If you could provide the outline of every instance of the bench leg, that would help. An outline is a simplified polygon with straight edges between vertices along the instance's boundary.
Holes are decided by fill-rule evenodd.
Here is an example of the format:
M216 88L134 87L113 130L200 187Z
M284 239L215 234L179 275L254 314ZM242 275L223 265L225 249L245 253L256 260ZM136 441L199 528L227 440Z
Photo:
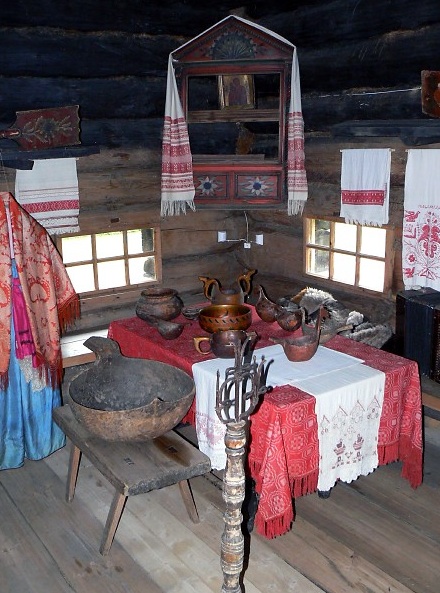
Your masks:
M193 497L189 484L189 480L183 480L178 483L181 494L186 508L191 519L195 523L199 523L199 518L195 503Z
M124 508L127 497L118 492L115 492L106 523L103 536L101 541L100 552L103 555L107 555L110 549Z
M67 482L66 489L66 501L70 502L73 500L81 457L81 450L77 447L71 442L70 458L69 463Z

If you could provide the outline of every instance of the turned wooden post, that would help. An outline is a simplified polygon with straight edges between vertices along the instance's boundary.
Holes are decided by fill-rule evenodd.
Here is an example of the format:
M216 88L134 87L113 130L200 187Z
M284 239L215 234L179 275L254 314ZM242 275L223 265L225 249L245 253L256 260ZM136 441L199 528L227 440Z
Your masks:
M246 452L246 433L248 418L256 406L260 395L266 392L266 387L261 384L261 378L264 374L264 357L258 366L255 361L248 363L244 363L244 354L249 341L246 341L240 349L240 343L235 343L235 367L226 369L224 382L220 385L219 373L217 373L216 410L219 419L226 424L225 445L227 459L223 483L223 497L226 507L224 514L225 527L221 540L221 566L224 578L221 593L241 593L240 576L243 568L244 550L244 538L241 527L243 519L242 512L242 506L245 495L245 483L244 456Z

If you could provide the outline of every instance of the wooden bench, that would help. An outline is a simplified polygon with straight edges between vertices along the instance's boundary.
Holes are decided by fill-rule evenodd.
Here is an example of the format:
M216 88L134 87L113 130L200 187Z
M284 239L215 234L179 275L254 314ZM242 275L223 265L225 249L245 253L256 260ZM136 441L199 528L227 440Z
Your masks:
M100 553L105 556L110 549L128 496L133 496L178 483L183 500L190 517L196 524L199 520L197 510L193 499L188 480L193 477L210 472L211 466L209 458L175 432L171 431L155 439L139 443L107 441L94 436L75 420L69 405L53 409L53 418L71 441L71 447L67 481L66 496L68 502L73 500L82 452L115 488L115 492L106 523L100 547Z

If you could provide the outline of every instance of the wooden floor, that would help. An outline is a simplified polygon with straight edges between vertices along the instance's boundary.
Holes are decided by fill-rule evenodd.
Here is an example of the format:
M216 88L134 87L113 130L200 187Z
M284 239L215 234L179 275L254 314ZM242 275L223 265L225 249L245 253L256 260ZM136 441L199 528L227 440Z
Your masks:
M25 463L23 468L0 472L0 592L6 593L219 593L223 584L219 558L220 538L223 531L221 481L213 474L192 480L192 489L201 520L199 524L192 523L187 514L177 486L129 498L110 553L104 557L99 554L98 548L113 492L111 486L83 456L75 498L71 504L64 501L69 451L66 447L42 461ZM350 485L339 484L328 499L321 499L315 494L299 499L296 504L297 518L289 534L269 541L253 533L247 538L244 583L246 593L319 593L439 593L440 586L440 445L432 441L426 443L424 484L414 492L401 477L399 463L384 467Z

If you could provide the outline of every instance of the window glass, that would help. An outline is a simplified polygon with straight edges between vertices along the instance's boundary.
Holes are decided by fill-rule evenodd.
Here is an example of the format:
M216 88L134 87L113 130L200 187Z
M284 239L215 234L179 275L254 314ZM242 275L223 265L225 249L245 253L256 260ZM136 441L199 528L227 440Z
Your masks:
M324 220L314 219L311 226L311 233L310 242L315 244L330 247L330 221Z
M366 255L370 255L380 257L385 257L386 245L386 233L383 232L383 229L371 227L362 227L361 236L361 253Z
M330 256L328 251L317 249L307 249L307 259L308 263L307 272L327 278L329 275L329 258Z
M98 259L113 257L123 255L124 251L123 240L123 232L109 232L109 233L96 234L96 254Z
M93 270L93 264L87 264L83 265L72 266L67 268L68 274L73 285L77 293L92 291L95 290L95 286Z
M359 286L368 289L378 291L383 291L385 268L385 263L382 261L373 260L365 258L362 258L360 262L359 279Z
M356 248L357 226L352 224L340 223L334 223L334 248L349 251L355 252Z
M333 258L333 275L332 279L336 281L341 282L352 285L355 285L356 261L356 257L354 256L335 252Z
M98 284L100 289L114 288L126 285L125 276L125 269L124 260L114 260L107 262L101 262L97 264L98 278Z
M385 284L392 278L392 273L388 269L394 258L387 258L386 247L393 238L389 236L393 231L389 228L370 227L344 223L339 220L311 218L304 218L305 252L305 273L330 281L383 293L391 288Z
M80 293L89 293L118 288L125 288L135 285L150 283L158 279L158 255L155 251L155 235L157 231L153 228L145 228L84 235L73 235L58 239L57 243L61 251L66 268L76 291ZM141 255L148 253L148 257Z
M62 240L63 261L65 264L80 261L87 261L92 259L92 240L91 235L84 235L82 236L74 236L64 237Z

